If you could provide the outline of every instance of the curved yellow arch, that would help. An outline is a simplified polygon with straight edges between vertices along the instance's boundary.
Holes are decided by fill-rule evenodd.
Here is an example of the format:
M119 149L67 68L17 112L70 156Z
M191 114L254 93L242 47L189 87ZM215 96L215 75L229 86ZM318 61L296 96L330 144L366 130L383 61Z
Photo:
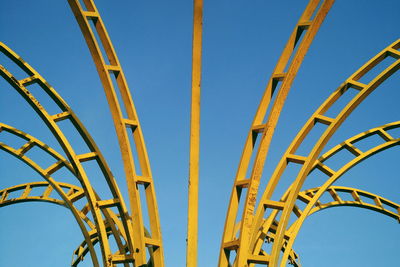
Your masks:
M89 231L95 229L95 225L88 219L85 213L77 209L73 204L73 202L79 199L76 195L77 192L75 187L68 187L71 189L70 194L66 194L62 189L65 188L64 184L57 183L51 176L47 174L45 170L41 169L40 166L28 158L24 156L19 155L16 150L0 142L0 149L1 149L9 153L23 161L30 166L42 176L47 181L34 187L45 187L46 189L40 197L33 197L31 198L27 197L33 187L28 184L21 185L1 190L0 206L4 206L9 204L20 202L18 201L25 202L21 199L27 199L33 201L37 201L37 200L55 203L69 208L78 224L79 227L86 242L90 243L89 251L92 259L93 266L98 267L100 266L98 260L95 249L90 242L91 239ZM23 190L20 198L14 199L8 199L8 193L15 191L23 189ZM62 200L55 199L48 197L53 190L57 191Z
M50 184L46 191L50 194L54 184L54 188L59 188L59 185L63 185L64 183L57 182L50 176L59 169L65 166L70 171L72 175L78 178L76 173L70 162L60 154L49 146L38 139L24 132L3 123L0 123L0 132L5 131L24 140L26 143L18 149L13 148L5 143L0 142L0 149L8 153L22 161L32 168L48 181L50 182ZM130 249L122 243L127 243L127 236L120 218L111 209L105 208L103 212L105 217L104 224L111 230L106 232L107 237L113 235L119 249L122 253ZM28 151L35 147L39 148L57 161L49 167L44 169L36 162L25 155ZM81 217L90 229L89 236L92 236L95 231L97 238L99 237L96 228L96 223L91 221L86 215L88 212L92 212L90 205L88 201L80 211L78 210L76 215ZM76 209L73 204L76 201L84 197L86 198L85 190L79 187L80 191L70 195L59 189L57 191L63 199L67 198L71 201L67 203L73 208L70 209L74 212ZM89 250L93 254L94 250L91 241L90 243L86 237L84 243L87 243L86 254ZM98 195L95 192L96 200L101 201ZM128 263L124 262L124 266L129 267ZM78 187L74 186L74 191L78 190ZM80 261L83 258L81 257L74 262ZM148 250L152 253L152 248ZM121 235L124 242L121 240ZM73 185L68 186L73 187Z
M289 249L292 247L298 232L307 215L315 212L315 206L318 205L318 200L322 194L328 190L331 196L337 199L338 204L345 204L336 193L335 189L329 191L333 182L340 178L343 174L362 161L378 153L394 146L399 145L400 139L395 139L386 131L400 127L400 121L392 123L371 129L350 138L338 145L334 147L324 154L315 162L311 171L318 169L325 173L330 178L317 190L312 190L299 193L297 199L305 203L308 203L305 209L301 210L295 205L293 209L294 214L299 217L285 233L285 247ZM335 156L342 150L347 150L351 152L355 158L345 164L337 171L333 171L330 167L325 164L326 160ZM262 226L260 226L261 231L255 234L253 245L253 253L257 253L261 248L263 240L263 235L268 232L271 226L271 222L277 215L279 211L274 211L268 219L263 221ZM369 206L362 202L358 196L361 194L367 197L369 196L367 193L359 191L350 191L355 200L354 205L360 205L366 208L378 210L384 210L382 204L383 203L395 209L396 205L385 200L381 200L379 196L374 196L373 198L377 205ZM371 149L363 152L357 147L357 143L374 136L381 137L382 143ZM287 261L285 260L291 257L285 252L282 259L282 263ZM289 192L289 189L285 194L281 201L285 201ZM340 192L350 192L343 189L343 190L338 187ZM391 213L392 218L397 216L393 213Z
M395 139L388 134L385 130L395 127L400 127L398 122L384 126L376 128L358 135L350 139L349 138L349 143L361 153L349 162L345 164L337 171L332 173L332 174L329 178L319 189L309 193L310 197L309 202L302 212L296 223L290 226L288 230L290 233L290 238L288 241L288 246L292 247L299 231L307 215L314 212L313 206L317 205L321 196L327 191L333 196L337 195L336 191L329 191L329 189L334 182L338 180L341 176L354 166L373 155L392 147L400 144L400 139ZM375 204L370 206L371 209L376 209L385 210L384 205L389 206L395 209L399 212L398 206L379 197L370 197L364 192L352 192L352 196L356 202L362 203L362 198L359 196L363 196L373 200ZM367 151L363 152L356 147L356 142L375 135L380 136L384 142L383 143L372 148ZM325 153L321 158L322 162L340 150L338 146ZM337 202L343 202L339 196L335 196ZM396 217L393 212L392 217ZM283 257L286 257L285 253Z
M252 224L252 235L254 236L257 232L257 227L261 224L263 216L267 209L273 210L267 222L271 224L275 215L281 210L283 211L279 223L277 234L271 254L266 260L272 266L276 266L279 259L280 250L279 247L282 247L286 228L299 192L308 174L313 167L318 155L332 135L355 108L375 89L384 81L399 69L400 65L400 52L397 50L400 46L400 40L397 40L374 57L344 82L317 110L310 118L299 133L294 139L277 166L267 185L257 210L256 217ZM289 163L293 163L302 165L300 172L291 187L287 198L283 201L275 201L271 199L272 194L284 170ZM308 156L304 157L295 154L300 145L316 123L321 123L328 126ZM359 93L349 101L336 118L331 118L324 115L335 102L350 88L354 90L359 90ZM368 84L362 84L358 80L387 57L392 57L398 59L379 74Z
M287 232L285 236L285 242L281 249L285 253L287 254L287 259L293 266L301 266L296 260L298 259L298 254L293 251L293 243L289 242L296 236L301 224L311 215L322 210L334 207L340 207L345 206L362 208L372 210L395 219L400 222L400 205L394 202L369 192L362 190L349 187L325 185L323 187L313 188L300 192L298 196L298 201L308 204L310 208L305 208L303 212L299 207L295 206L294 212L298 219L293 222L292 226ZM263 225L259 234L259 242L257 245L257 251L258 255L267 256L268 254L261 248L263 241L270 243L274 241L276 230L278 225L278 221L274 220L269 229L265 229ZM320 190L325 192L328 191L331 198L323 203L314 197ZM360 196L370 200L369 202L363 201ZM239 232L239 226L238 224L235 230ZM397 209L397 213L392 211ZM390 209L386 208L386 206L392 208ZM374 204L370 204L373 200Z
M74 213L78 213L78 215L88 226L90 231L84 228L85 235L89 237L84 239L80 246L74 252L75 259L73 259L71 266L77 266L88 252L92 254L94 251L94 246L98 241L98 234L95 227L95 224L86 216L88 211L87 206L85 206L81 211L77 210L73 203L85 197L84 190L78 186L66 183L56 182L57 187L61 188L72 204L72 205L63 199L63 195L58 195L62 198L51 197L50 195L54 188L53 185L46 181L42 181L40 182L33 182L21 184L10 187L0 190L0 208L5 206L27 202L46 202L62 206L69 209ZM112 225L115 221L116 216L111 209L109 210L110 216L105 220L106 224L107 234L110 236L115 229ZM99 266L97 262L97 258L92 256L94 266ZM35 188L41 188L42 190L38 191L38 190L31 192ZM121 242L119 245L124 248L125 247ZM14 197L10 198L11 192ZM110 220L111 217L114 220Z
M363 160L375 154L392 147L398 144L399 139L395 139L389 135L387 131L393 129L400 128L400 121L399 121L374 128L356 135L335 146L320 157L315 163L310 173L318 168L329 177L333 177L335 173L330 167L325 164L325 161L333 157L343 150L347 150L353 154L355 158L351 161L343 165L348 167L339 174L342 175L354 166ZM253 239L254 249L255 253L260 247L260 242L263 243L259 236L265 235L268 230L268 225L277 215L277 211L266 220L263 219L263 223L259 224L259 229L263 229L255 233ZM379 136L383 143L370 152L363 152L357 147L357 143L374 136ZM300 192L297 199L305 203L309 203L313 196L310 192ZM302 214L302 211L295 206L294 211L294 215ZM284 201L288 194L289 190L288 189L281 200Z
M345 206L362 208L371 210L382 214L392 218L399 222L400 222L400 205L394 202L375 194L362 190L348 187L338 186L333 186L327 183L320 187L307 190L299 193L298 200L299 200L309 205L302 211L297 207L295 213L298 218L288 230L285 236L285 242L282 250L284 253L284 259L288 259L291 264L295 265L299 264L296 262L297 254L291 251L296 237L305 219L311 215L322 210L335 207L341 207ZM269 242L273 242L278 222L275 220L265 237ZM320 192L329 192L330 198L321 203L320 198L321 197L316 195ZM368 202L364 201L368 198ZM398 212L394 212L395 209Z
M248 258L249 241L251 236L250 226L251 218L255 208L254 196L257 194L258 186L269 145L282 108L293 81L299 69L303 59L312 41L328 12L333 4L334 0L310 0L293 31L282 53L270 78L250 129L242 154L231 195L226 218L219 259L219 266L222 267L228 266L230 261L230 253L233 247L237 252L237 265L242 266L253 261L258 262L260 258L254 259ZM234 228L238 214L239 204L240 201L244 201L241 230L239 239L235 239L235 235ZM252 168L251 177L245 177L251 158L254 152L256 156ZM272 96L277 91L276 99L266 120L265 118ZM254 145L259 134L262 134L258 151ZM247 188L247 193L244 199L241 200L241 195L244 188ZM298 42L303 34L302 40ZM280 87L277 85L281 83Z
M55 188L48 182L43 181L41 182L34 182L21 184L10 187L0 190L0 207L10 205L21 202L32 202L30 201L48 202L52 203L69 208L68 204L62 198L60 199L54 197L50 197L51 192ZM70 184L57 182L57 184L63 191L63 192L67 191L66 196L73 202L74 202L84 197L84 193L81 188ZM40 194L36 191L34 196L30 191L34 188L41 188L43 189ZM20 196L11 198L9 197L10 193L14 193L15 196L18 191ZM82 217L82 213L78 214Z
M270 266L274 267L278 265L280 251L279 247L282 246L286 229L298 194L308 174L311 170L318 156L328 141L334 133L357 106L374 90L383 82L400 68L400 52L397 50L400 46L400 40L397 40L373 58L345 81L318 109L304 126L292 143L282 159L286 162L294 161L299 164L303 165L291 187L289 195L285 202L281 204L279 208L282 209L282 213L277 230L277 237L274 243L271 254ZM307 157L300 157L295 154L298 147L305 137L316 123L321 123L329 125ZM360 91L342 110L336 118L332 118L324 116L326 112L338 98L344 94L343 93L350 88ZM391 57L397 60L380 73L368 84L360 83L358 80L387 57ZM269 198L274 190L276 183L279 179L284 168L285 163L277 167L267 186L265 193Z
M67 104L57 93L33 68L14 52L2 43L0 43L0 51L14 62L23 70L27 73L28 78L18 80L6 69L0 65L0 75L26 100L46 124L60 144L67 156L76 176L84 189L90 207L93 215L96 226L99 230L102 255L104 265L109 266L118 263L126 263L133 262L132 226L130 217L127 212L125 204L115 180L110 171L104 158L93 140L72 110ZM103 219L102 214L106 216L104 210L111 206L117 207L119 215L122 219L123 230L127 233L127 239L129 251L122 254L111 252ZM109 200L99 200L87 176L82 162L95 160L103 174L113 198ZM77 155L64 135L57 123L64 120L69 120L77 130L83 140L87 145L90 152L85 154ZM26 88L33 83L38 84L43 90L58 106L62 112L58 114L51 115L41 106L32 93ZM55 164L49 172L52 173L57 171L64 163L60 162Z
M70 6L83 34L95 64L107 98L114 123L119 143L124 166L129 195L131 211L131 215L133 219L133 241L135 245L135 252L133 256L135 260L135 264L139 266L146 264L148 260L146 254L146 246L153 246L155 250L154 255L154 261L155 267L160 267L164 266L162 241L156 197L154 187L152 174L140 123L123 70L99 12L93 0L84 0L82 6L79 0L67 0ZM151 239L145 237L140 191L138 187L143 186L146 193L145 200L147 205L148 221L150 227ZM141 173L136 170L135 167L132 145L136 145L137 156ZM123 103L119 103L117 95L117 90L119 90ZM129 135L132 135L134 144L130 143ZM106 58L104 57L100 47L104 48ZM127 117L123 117L123 108L126 111ZM96 32L100 42L95 37ZM114 78L116 83L111 82Z

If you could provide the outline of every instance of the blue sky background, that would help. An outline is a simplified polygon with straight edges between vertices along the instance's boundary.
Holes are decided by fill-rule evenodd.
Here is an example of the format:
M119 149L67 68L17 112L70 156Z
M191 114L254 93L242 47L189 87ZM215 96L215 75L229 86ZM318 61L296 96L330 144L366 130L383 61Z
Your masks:
M205 1L204 6L200 199L199 267L217 265L219 247L229 198L235 174L247 133L270 74L292 30L306 5L306 1L264 1L215 0ZM175 0L171 1L111 1L97 0L96 4L101 14L125 72L140 119L152 167L159 207L167 266L185 266L185 259L191 58L192 1ZM105 96L84 40L66 1L37 0L33 1L2 1L0 12L0 41L6 43L42 74L71 106L86 126L103 152L122 190L126 194L124 177L116 138ZM279 122L265 169L263 185L290 141L312 113L343 81L374 55L399 38L399 18L400 2L393 0L371 1L337 0L315 39L294 82ZM349 208L327 210L312 216L307 220L295 245L303 266L397 266L400 230L397 222L388 217L365 210ZM0 266L68 266L73 252L82 239L78 228L67 210L50 204L28 203L0 209L1 227ZM335 134L325 150L358 133L399 119L398 101L399 74L395 75L368 97ZM377 193L396 202L400 202L399 165L397 161L400 151L396 147L369 159L346 174L338 184L355 187ZM48 131L26 103L4 81L0 81L0 121L14 126L32 134L55 148L59 147ZM33 171L4 152L0 152L0 188L41 179ZM4 57L0 57L0 63L13 70ZM88 257L81 266L91 266ZM37 154L37 160L45 160Z

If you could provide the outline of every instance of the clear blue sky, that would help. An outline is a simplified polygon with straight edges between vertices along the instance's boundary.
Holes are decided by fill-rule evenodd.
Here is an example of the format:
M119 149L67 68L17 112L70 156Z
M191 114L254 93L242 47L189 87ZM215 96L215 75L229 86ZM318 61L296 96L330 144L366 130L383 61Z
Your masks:
M213 0L204 2L204 23L201 145L199 267L216 266L229 196L245 139L264 88L278 58L307 1ZM96 0L96 3L108 30L127 77L143 130L153 170L161 220L167 266L178 267L185 265L185 252L189 125L192 9L192 0L159 1ZM71 106L86 126L103 152L124 193L125 181L114 131L104 94L85 42L66 1L2 1L0 11L0 41L6 43L42 74ZM399 22L400 2L395 0L368 1L354 0L337 0L315 39L293 85L278 125L265 172L265 180L295 134L312 113L334 89L371 57L400 37ZM303 266L397 266L400 231L398 224L391 218L366 210L343 208L327 210L312 216L307 220L295 245ZM68 266L72 253L82 238L68 211L54 205L33 203L0 208L1 227L0 266ZM358 133L386 123L398 120L399 78L397 74L375 91L349 118L334 136L327 146L329 148ZM369 190L399 203L399 149L395 147L360 164L343 177L339 184ZM0 81L0 121L24 130L59 149L42 122L30 110L27 104L4 81ZM0 151L0 188L41 179L33 171L7 154ZM82 266L90 266L89 257ZM1 56L0 64L7 66Z

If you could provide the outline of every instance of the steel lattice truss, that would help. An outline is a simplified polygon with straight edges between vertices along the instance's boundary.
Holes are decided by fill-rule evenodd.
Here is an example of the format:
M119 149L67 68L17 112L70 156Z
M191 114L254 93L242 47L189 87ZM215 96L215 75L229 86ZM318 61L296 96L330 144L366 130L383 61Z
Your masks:
M223 233L218 266L222 267L235 266L240 267L260 265L275 266L286 266L287 262L299 267L298 254L292 249L297 236L306 218L316 212L333 207L351 206L372 210L400 221L400 205L373 193L353 188L334 185L347 171L367 158L400 144L400 140L391 136L387 131L400 127L400 121L376 127L345 140L325 153L320 155L330 139L348 117L366 97L400 68L400 40L395 41L372 58L341 84L311 116L293 140L277 165L259 200L260 182L274 131L287 96L305 55L334 1L310 0L293 31L271 75L248 134L233 186ZM93 139L70 107L41 75L5 44L0 43L0 52L13 61L27 76L22 79L16 79L14 74L0 64L0 74L24 99L44 122L58 142L65 156L31 135L6 124L0 123L0 134L8 133L25 143L19 148L6 143L0 143L0 149L15 157L38 173L45 180L21 184L0 190L0 207L26 202L45 202L60 205L70 210L81 231L83 240L73 252L74 257L71 266L78 266L89 253L93 266L164 266L164 255L157 204L152 174L140 124L124 74L103 22L93 0L83 0L84 6L77 0L68 0L92 56L107 97L121 152L130 200L124 200L105 159ZM200 86L202 1L196 0L193 54L193 86ZM93 162L98 165L107 184L111 198L103 199L97 194L85 167L85 162ZM81 155L75 151L58 124L63 121L70 121L90 151ZM274 200L272 197L284 171L291 164L300 164L300 170L280 199ZM327 126L306 156L297 155L297 150L314 127L321 124ZM52 114L41 105L29 88L33 84L38 85L60 109L60 113ZM356 90L357 94L349 100L336 117L330 117L326 115L330 108L350 90ZM325 162L345 150L352 154L353 158L335 171ZM385 68L367 84L359 81L365 74L376 67L388 57L394 59L394 63ZM301 191L306 180L316 169L324 173L326 179L320 186ZM26 154L33 148L37 148L53 159L53 163L45 168ZM80 186L57 181L54 174L65 168ZM358 147L358 142L376 136L382 141L379 145L364 151ZM266 251L263 247L264 242L271 243L271 251ZM320 199L324 194L330 196L329 201ZM110 247L110 239L117 244L117 248ZM194 221L189 221L189 227L197 227ZM148 223L144 222L144 213L148 214ZM188 252L188 257L194 257L194 263L197 256ZM134 157L138 158L139 166L135 165ZM130 211L126 206L125 201L129 201ZM95 250L96 244L100 245L100 251ZM118 99L118 95L122 95L122 104ZM238 213L242 203L244 211ZM84 205L76 205L80 200ZM143 200L147 211L143 210ZM140 194L141 188L146 194ZM106 57L102 54L103 47Z

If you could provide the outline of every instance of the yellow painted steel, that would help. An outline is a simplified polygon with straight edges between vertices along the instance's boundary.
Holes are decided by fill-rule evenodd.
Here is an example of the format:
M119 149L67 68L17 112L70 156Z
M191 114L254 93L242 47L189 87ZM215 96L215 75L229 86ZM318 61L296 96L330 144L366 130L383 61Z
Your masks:
M279 210L283 210L277 229L277 237L274 242L269 263L271 267L278 265L280 247L282 247L286 232L286 227L291 214L300 189L307 175L313 167L318 155L328 140L341 124L356 107L380 84L400 68L400 53L397 51L400 46L400 39L386 48L367 63L341 85L317 110L306 123L287 150L276 168L271 178L268 183L257 211L255 224L253 226L253 233L257 233L255 229L259 226L262 215L268 209L272 209L272 214L267 220L270 225ZM288 198L284 201L274 201L270 199L275 188L282 174L288 163L291 164L299 164L303 165L296 179L291 186ZM304 157L295 154L297 149L316 123L321 123L327 125L327 128L308 156ZM324 115L335 102L349 89L352 90L359 90L359 93L351 99L336 118L329 118ZM370 70L371 70L387 57L394 57L396 61L379 74L368 84L362 84L358 80ZM323 164L319 167L329 176L333 175L329 168L325 168ZM282 265L286 264L282 260ZM356 149L352 152L357 153Z
M400 127L400 122L398 121L389 124L374 128L348 139L331 149L320 157L315 163L310 173L317 169L323 172L328 177L337 177L338 173L341 176L350 169L363 160L368 158L373 155L399 144L398 143L398 139L395 139L387 133L388 130L395 129ZM254 233L254 237L252 243L255 248L253 253L257 253L260 249L263 242L263 236L267 235L270 226L275 225L275 221L271 222L278 214L279 210L273 211L275 212L268 217L268 221L259 216L263 216L261 211L265 208L259 205L257 215L258 215L257 220L263 222L256 224L256 229L262 229ZM328 166L324 162L338 154L341 150L346 150L353 154L356 158L345 164L343 166L340 171L335 172ZM385 142L374 148L371 148L369 151L363 152L355 145L359 142L370 137L378 136ZM314 195L306 191L299 194L297 198L305 203L309 203ZM294 211L294 215L302 214L305 212L298 210L295 206ZM289 191L289 188L282 198L281 201L285 200ZM325 185L325 189L333 183L327 184L331 179L329 179Z
M48 182L32 182L14 186L0 190L0 207L27 202L46 202L59 205L65 207L78 214L82 221L86 222L89 227L90 232L83 228L82 232L91 239L85 239L74 253L75 258L70 266L77 266L83 259L83 258L87 253L92 251L95 244L98 243L98 234L94 226L94 224L86 215L87 211L77 210L75 206L70 204L62 199L56 198L56 196L50 196L53 186ZM57 186L68 192L66 194L72 204L73 203L82 198L84 198L84 190L77 186L66 183L56 182ZM114 219L118 217L109 209L110 216L113 220L106 218L107 232L110 236L115 230L112 224L118 221ZM18 197L9 198L9 196L12 192L14 197L19 193ZM121 243L122 249L126 248ZM32 189L43 189L40 191ZM98 262L93 264L97 266ZM120 223L117 227L121 227ZM121 235L124 239L122 231ZM93 259L97 260L95 256Z
M92 223L90 223L85 214L78 210L72 205L75 199L71 197L72 195L65 194L63 190L64 186L58 183L43 169L35 162L21 153L21 150L17 150L3 143L0 143L0 149L16 157L20 160L24 162L32 168L38 173L47 181L48 181L48 185L51 185L51 190L47 190L46 195L42 195L40 199L44 199L50 200L47 194L53 189L59 194L63 201L57 201L60 205L62 204L68 206L78 224L86 242L90 242L90 235L87 229L95 229L96 226ZM98 260L96 253L92 245L88 248L91 255L93 266L100 266ZM7 205L7 197L10 190L17 190L18 187L7 190L2 190L1 202ZM28 195L33 186L26 186L22 195L22 197ZM47 185L46 188L50 188Z
M190 144L189 167L188 200L188 214L186 264L187 267L197 267L198 226L198 205L199 183L199 164L200 142L200 108L201 86L201 65L202 43L202 24L203 0L194 0L193 5L193 26L192 61L191 111L190 130Z
M313 123L317 122L321 123L330 122L328 127L306 158L298 175L294 182L287 200L285 202L277 230L277 235L271 253L271 259L270 266L277 266L280 258L279 252L285 235L285 230L292 212L295 201L300 190L314 162L325 145L336 130L355 108L375 89L385 80L400 68L399 53L388 53L389 50L396 50L400 45L400 40L391 45L371 60L358 71L349 78L322 106L314 115L312 119ZM336 118L329 118L323 117L324 121L319 119L323 116L326 111L335 101L339 97L348 89L355 88L360 91L346 106ZM358 81L361 77L388 56L393 57L397 60L377 76L368 84L363 84ZM307 123L303 129L312 129L311 123ZM292 156L297 148L297 147L289 151ZM293 144L297 141L304 138L296 138ZM271 181L274 181L276 177L272 176ZM282 261L281 266L286 265ZM301 133L306 131L299 131Z
M361 208L372 210L395 219L398 223L400 220L400 205L394 202L372 193L366 191L348 187L323 185L325 186L311 189L299 193L298 199L305 203L309 204L304 210L305 212L299 211L298 207L295 214L298 218L293 223L287 234L290 238L290 240L286 239L284 244L281 249L284 254L283 259L286 263L286 258L293 266L300 266L297 261L298 255L292 251L292 246L295 238L301 226L306 218L315 213L328 208L345 206ZM269 243L274 241L276 227L278 222L274 221L270 228L263 238ZM319 191L324 192L328 192L332 200L323 202L319 201L319 197L313 197ZM258 247L259 254L266 254L266 252L261 249L261 246ZM369 199L369 202L365 202L359 197L361 196L365 199ZM353 198L353 200L342 200L343 196L347 199ZM392 208L390 209L386 208L386 206ZM345 196L349 194L349 198ZM394 209L398 212L393 212Z
M249 263L268 263L268 256L248 258L250 254L249 242L252 235L252 228L255 206L255 199L258 191L258 187L266 157L275 127L278 121L280 112L290 88L305 55L314 37L328 12L333 4L333 0L320 1L316 0L310 0L288 41L282 54L271 76L249 132L239 165L231 195L221 246L219 262L219 267L229 266L230 261L241 267L245 266ZM236 221L240 201L244 201L244 205L239 236L239 238L234 237L234 226ZM251 158L255 152L255 158L250 177L246 177ZM270 102L275 91L277 95L266 121L265 119ZM255 141L259 134L262 134L259 147L258 149L254 147ZM236 259L230 259L230 254L232 250L236 250ZM247 190L245 198L241 199L243 190Z
M400 212L395 203L386 200L379 197L360 190L356 191L346 191L339 187L332 187L331 185L346 173L350 169L364 160L376 154L392 147L400 144L400 138L395 139L386 132L391 129L400 128L400 123L399 121L368 130L349 139L333 148L321 156L315 164L313 169L320 169L322 165L326 166L323 162L336 154L343 149L354 151L355 158L345 164L335 172L332 173L327 181L317 190L311 190L307 193L310 197L309 201L306 207L304 208L296 222L289 227L287 232L290 232L290 239L286 240L288 248L292 247L296 237L306 217L314 212L316 206L325 204L319 202L320 197L326 192L328 191L330 196L338 203L347 203L341 199L337 192L344 192L350 194L351 196L358 205L363 205L364 207L385 212L391 217L399 219L399 215L386 210L383 204ZM381 137L382 143L364 152L357 148L357 142L376 136ZM366 203L359 197L361 196L373 200L375 205ZM284 253L282 261L288 256ZM324 205L329 205L329 203Z
M89 250L91 254L94 266L98 266L98 260L94 249L90 240L94 232L97 236L96 224L87 217L88 212L93 213L88 202L79 210L74 207L74 203L84 197L88 200L85 195L85 190L73 185L57 182L50 176L57 171L53 171L50 175L48 168L44 169L36 162L25 155L32 148L37 147L54 159L57 162L62 162L64 166L70 171L72 175L78 178L70 162L53 149L39 140L28 134L5 124L0 123L0 132L5 131L26 141L22 148L16 149L4 143L0 142L0 149L10 154L25 163L42 176L48 182L45 190L40 198L50 200L49 196L54 188L63 200L59 203L69 208L72 212L81 228L85 238L84 242L88 244L86 254ZM128 244L125 230L123 224L115 213L110 209L104 209L104 213L106 229L110 228L111 230L107 232L107 236L113 236L121 253L125 253L129 251L129 247L122 244ZM37 183L33 184L27 184L22 197L30 198L28 197L33 187L44 187L47 182ZM101 203L101 199L96 195L97 203ZM70 188L66 194L62 188ZM7 194L2 196L6 201ZM11 189L16 191L19 187ZM124 240L124 243L121 239L121 236ZM81 222L78 218L82 218ZM123 264L128 267L130 265Z
M151 169L147 153L141 128L128 85L123 71L99 12L93 0L83 0L84 7L80 4L79 0L67 0L80 27L94 61L107 98L114 123L121 151L129 195L132 221L129 220L133 228L132 236L135 254L134 255L136 265L141 266L147 263L146 247L153 247L154 251L154 263L156 267L164 266L162 242L158 211ZM150 226L151 239L145 239L143 216L141 201L146 201L148 218L148 222ZM131 147L133 145L136 147L138 161L138 165L135 169L134 152ZM143 187L145 191L145 196L140 196L140 187ZM119 103L118 94L119 90L123 104ZM105 59L100 48L103 47L106 55ZM133 143L132 145L130 140L130 134L133 138ZM125 110L127 118L123 116L123 110ZM96 34L98 35L100 43L96 39ZM116 82L114 86L113 78Z
M95 223L100 235L100 242L104 266L111 266L121 262L121 257L123 263L133 262L132 254L124 252L123 256L111 252L102 216L105 207L102 206L102 202L98 200L84 169L83 162L93 160L97 163L103 174L113 198L111 201L118 210L124 230L130 237L132 232L132 227L129 216L115 180L108 167L104 158L87 131L80 122L78 118L67 104L47 82L33 68L14 52L2 43L0 43L0 51L14 62L26 73L28 77L18 81L10 72L0 65L0 75L26 100L45 123L59 143L67 156L75 174L85 191L86 196L94 218ZM77 155L64 135L57 123L68 119L76 129L80 136L86 144L90 152L85 154ZM27 88L29 85L37 83L43 90L57 105L61 111L59 114L50 115ZM59 161L45 170L48 174L52 174L63 166L65 162ZM131 238L127 238L129 252L133 252L133 244ZM28 143L25 148L21 148L24 153L32 147Z
M400 39L391 44L352 75L322 104L299 132L279 162L266 187L260 203L255 212L259 184L274 131L290 88L312 41L335 0L310 0L288 41L270 78L249 132L237 172L228 209L220 252L219 267L245 267L258 265L285 266L288 260L295 266L299 266L296 253L292 249L297 235L306 218L313 213L330 207L351 206L370 209L400 220L400 205L374 194L354 188L331 186L348 170L367 158L388 148L399 145L400 139L393 138L386 130L400 128L400 121L372 129L349 139L320 156L322 150L335 132L358 105L376 88L400 68ZM10 71L0 65L0 74L30 105L48 127L61 146L67 158L37 139L10 126L0 123L0 132L6 131L25 140L25 144L17 149L0 142L0 148L28 165L44 178L47 182L33 182L0 190L0 206L31 201L44 201L64 206L70 209L81 230L84 240L75 252L72 266L77 266L89 252L94 266L116 266L121 264L125 267L164 266L162 239L152 174L140 124L124 74L100 15L93 0L67 0L80 27L94 61L110 107L122 155L131 209L129 214L114 178L97 146L72 110L58 94L36 71L5 45L0 42L0 51L18 65L28 76L18 81ZM188 221L186 266L197 267L199 157L200 131L200 99L202 24L203 0L194 0L192 67L192 94L189 171ZM83 163L88 161L95 161L101 170L108 185L112 199L101 199L90 182ZM88 148L89 152L77 155L57 123L62 121L70 121ZM301 169L283 196L277 200L271 198L285 169L288 164L301 164ZM62 111L56 114L49 114L28 89L30 84L38 84ZM297 155L296 151L316 124L323 124L328 126L306 156ZM324 162L342 150L349 150L355 157L335 172ZM352 98L336 117L329 117L325 115L334 103L349 90L359 90L358 94ZM317 168L329 178L319 187L300 192L309 174ZM38 147L54 159L54 163L45 168L25 154L34 147ZM359 81L363 76L382 62L387 56L397 60L366 84ZM71 185L57 181L51 176L65 166L82 186ZM359 149L356 142L377 135L384 142L366 151ZM263 251L262 245L264 241L272 242L272 251ZM74 202L84 198L87 203L80 209L74 206ZM320 198L327 191L333 200L322 203ZM31 195L32 188L42 188L40 195ZM115 240L118 249L113 249L109 241L111 237ZM93 246L100 243L101 259ZM21 193L18 198L9 198L10 193ZM50 197L52 190L57 192L60 198ZM244 206L240 219L238 212L241 202ZM141 209L143 200L148 208L147 213ZM267 111L274 94L275 100L268 114ZM299 209L298 201L307 204L304 209ZM261 138L259 147L255 147L256 138ZM363 197L372 200L374 204L364 202ZM145 220L150 224L148 231L144 228ZM352 200L343 200L343 195L351 196ZM290 226L289 221L294 216L298 217ZM145 196L140 195L140 187L144 188ZM252 156L255 162L250 166ZM397 211L389 210L387 206Z

